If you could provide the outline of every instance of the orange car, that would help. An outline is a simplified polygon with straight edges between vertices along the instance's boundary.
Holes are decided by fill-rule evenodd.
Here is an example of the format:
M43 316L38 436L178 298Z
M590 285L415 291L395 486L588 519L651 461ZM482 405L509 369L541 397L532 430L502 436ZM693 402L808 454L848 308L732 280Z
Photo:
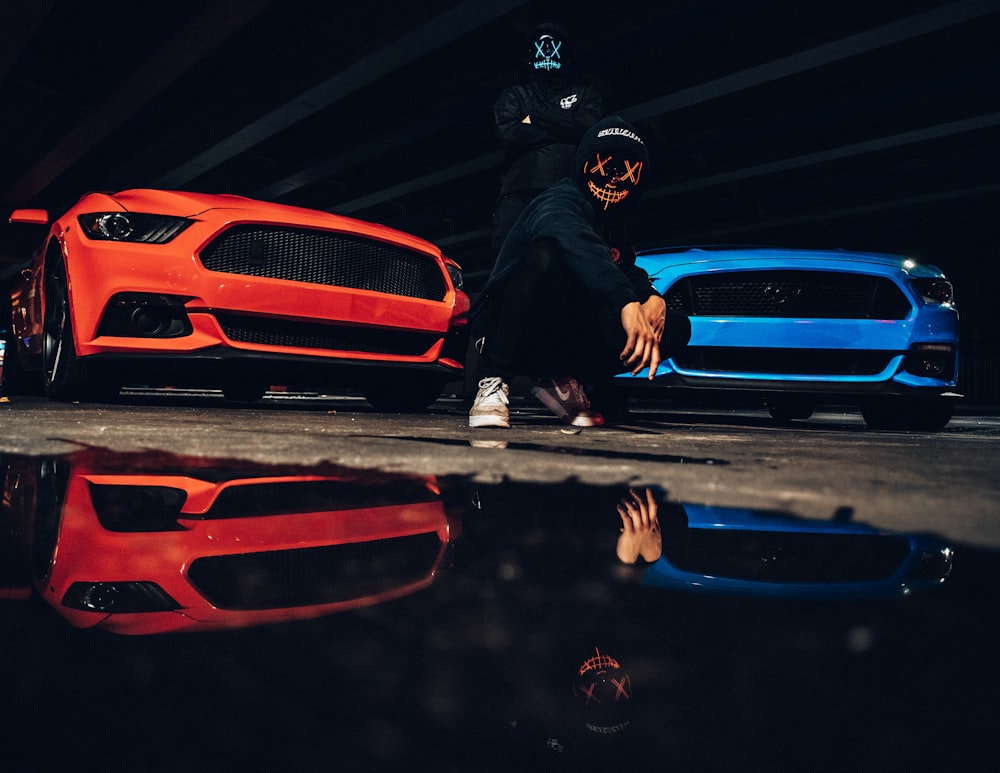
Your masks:
M46 395L57 400L110 399L127 385L219 388L232 401L258 400L272 384L305 387L347 386L357 388L377 407L389 410L420 410L435 400L446 382L461 378L468 305L459 267L431 243L393 229L324 212L252 200L237 196L136 189L117 193L89 193L53 223L30 264L16 278L11 291L12 315L5 383L8 392ZM10 222L48 224L45 210L17 210Z
M27 583L73 627L97 627L123 634L206 631L309 619L385 602L427 588L434 580L460 530L460 515L448 511L435 478L334 469L313 473L248 464L233 470L208 459L106 454L88 451L63 459L11 458L0 475L3 484L2 519L16 538L27 569Z

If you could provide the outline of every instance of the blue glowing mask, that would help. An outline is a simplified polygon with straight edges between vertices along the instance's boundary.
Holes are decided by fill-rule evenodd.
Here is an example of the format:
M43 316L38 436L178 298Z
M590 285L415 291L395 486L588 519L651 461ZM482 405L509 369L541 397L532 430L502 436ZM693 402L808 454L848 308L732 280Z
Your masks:
M533 42L534 50L534 58L532 65L535 70L550 71L561 70L562 64L560 50L562 46L562 41L548 34L543 34Z

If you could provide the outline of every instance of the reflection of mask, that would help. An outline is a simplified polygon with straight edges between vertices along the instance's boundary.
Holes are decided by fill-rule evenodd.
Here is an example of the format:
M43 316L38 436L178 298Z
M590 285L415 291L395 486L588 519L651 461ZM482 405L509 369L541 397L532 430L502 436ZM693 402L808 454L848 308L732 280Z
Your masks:
M619 203L626 199L639 183L643 162L639 160L631 160L625 157L598 151L593 156L586 160L582 169L588 192L607 210L609 206Z
M595 649L595 656L588 658L580 667L573 683L573 694L584 714L585 725L588 730L603 735L616 734L626 729L630 723L632 685L628 673L622 669L619 662Z
M532 66L535 70L551 71L562 69L562 64L560 50L564 42L548 34L543 34L533 41L534 55Z

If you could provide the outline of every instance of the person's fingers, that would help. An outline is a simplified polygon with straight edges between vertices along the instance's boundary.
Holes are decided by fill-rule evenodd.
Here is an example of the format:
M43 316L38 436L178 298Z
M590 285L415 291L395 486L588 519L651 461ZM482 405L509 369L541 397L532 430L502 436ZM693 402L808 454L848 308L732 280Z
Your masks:
M641 352L641 356L637 356L634 362L634 366L632 371L632 375L636 375L644 368L648 366L655 350L654 342L651 336L643 338Z
M653 381L660 362L660 352L658 343L655 342L651 347L649 362L648 379Z
M638 337L637 332L633 329L626 329L627 336L626 343L624 348L620 354L620 361L628 367L633 360Z
M650 521L654 526L658 527L658 507L654 493L649 487L645 491L646 501L650 516Z
M650 524L650 514L646 503L640 494L634 490L630 490L630 496L639 522L642 527L648 528Z
M624 530L631 533L635 530L635 518L623 500L623 503L619 504L617 509L623 523Z
M621 319L623 329L626 334L626 344L620 355L621 362L634 373L642 368L648 360L648 351L653 332L639 302L633 302L622 308Z

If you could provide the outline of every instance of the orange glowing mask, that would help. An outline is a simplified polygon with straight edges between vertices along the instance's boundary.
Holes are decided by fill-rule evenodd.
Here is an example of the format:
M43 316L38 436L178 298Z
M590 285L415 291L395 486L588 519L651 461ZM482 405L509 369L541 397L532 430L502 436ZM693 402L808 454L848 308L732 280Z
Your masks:
M583 171L587 189L594 198L603 205L604 210L625 200L634 190L639 182L644 162L607 155L597 152L593 158L585 162Z

